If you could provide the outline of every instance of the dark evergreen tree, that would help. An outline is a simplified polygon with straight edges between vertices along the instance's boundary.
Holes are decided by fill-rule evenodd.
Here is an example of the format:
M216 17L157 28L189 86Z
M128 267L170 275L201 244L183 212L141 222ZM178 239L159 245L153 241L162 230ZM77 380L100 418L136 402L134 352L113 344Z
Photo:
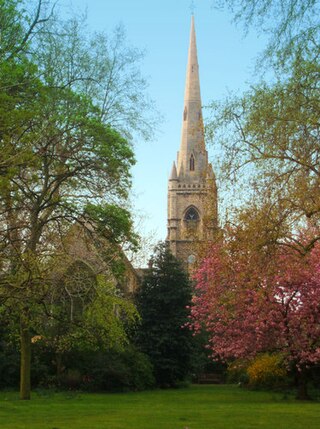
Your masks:
M191 371L192 336L189 329L182 327L188 320L189 308L192 295L191 286L188 276L180 263L172 254L166 244L162 243L157 246L151 260L152 264L144 278L136 297L138 309L141 316L141 322L137 334L137 342L142 351L148 355L154 367L154 373L157 384L163 387L175 386L179 382L184 380Z

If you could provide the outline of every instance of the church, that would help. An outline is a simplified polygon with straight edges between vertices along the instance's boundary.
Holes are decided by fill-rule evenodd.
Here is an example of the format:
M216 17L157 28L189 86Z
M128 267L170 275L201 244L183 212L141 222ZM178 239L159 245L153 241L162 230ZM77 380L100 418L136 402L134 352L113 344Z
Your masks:
M185 89L182 123L182 128L180 148L177 155L177 161L173 163L168 185L168 234L166 239L172 253L180 260L187 271L191 272L196 262L201 256L201 251L209 241L213 241L217 234L218 226L217 191L215 176L211 165L208 161L208 153L205 145L200 88L199 72L194 21L194 17L192 15ZM78 284L78 271L80 270L83 276L90 279L95 275L102 273L127 296L131 296L139 286L140 278L144 275L145 269L135 269L120 248L116 249L104 240L102 245L104 258L92 237L73 227L65 239L66 252L69 256L67 274ZM123 263L123 270L121 279L115 277L110 270L109 258L105 258L108 253L112 255L111 259Z
M181 261L186 269L190 271L200 254L203 244L214 239L218 229L217 186L212 166L208 161L208 154L205 143L200 88L199 71L194 20L192 15L185 88L181 138L180 148L177 155L177 161L173 163L168 185L168 230L167 241L173 254Z

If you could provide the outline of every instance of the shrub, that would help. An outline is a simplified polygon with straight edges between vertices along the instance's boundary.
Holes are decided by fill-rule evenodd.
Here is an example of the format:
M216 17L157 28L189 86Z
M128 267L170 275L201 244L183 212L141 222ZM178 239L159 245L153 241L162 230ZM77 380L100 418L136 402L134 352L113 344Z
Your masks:
M9 327L1 324L1 318L0 321L0 389L7 388L17 388L19 385L20 355L19 354L18 344L14 335L11 335Z
M70 389L83 389L89 391L115 391L142 390L150 388L154 386L153 369L148 357L138 351L133 347L128 345L124 350L74 350L64 353L63 358L63 372L56 378L57 386Z
M90 366L87 367L83 387L89 390L111 391L118 390L142 390L150 388L154 386L154 382L153 369L148 357L132 347L128 347L125 351L111 351L96 353L94 357L91 357Z
M247 369L249 365L249 361L244 359L238 359L228 364L227 372L227 381L230 383L238 383L242 385L244 385L248 384L249 380Z
M249 378L249 385L256 387L277 387L283 384L286 380L287 372L283 365L283 360L281 354L270 354L266 353L258 356L251 362L247 369L247 373Z

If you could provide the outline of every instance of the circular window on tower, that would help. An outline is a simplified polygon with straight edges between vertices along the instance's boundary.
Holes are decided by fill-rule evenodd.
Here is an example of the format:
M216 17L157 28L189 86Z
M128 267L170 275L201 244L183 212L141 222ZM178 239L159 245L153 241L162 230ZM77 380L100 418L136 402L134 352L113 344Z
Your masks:
M188 264L194 264L196 260L196 259L195 255L189 255L188 258Z

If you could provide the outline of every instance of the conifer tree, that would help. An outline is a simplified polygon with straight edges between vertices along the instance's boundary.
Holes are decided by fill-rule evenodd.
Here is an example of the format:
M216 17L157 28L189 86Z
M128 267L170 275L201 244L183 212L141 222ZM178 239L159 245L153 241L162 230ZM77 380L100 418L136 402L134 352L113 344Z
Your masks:
M180 381L184 380L190 371L191 366L192 337L189 330L182 327L188 320L189 311L188 306L191 300L191 286L187 275L180 263L172 254L166 244L160 243L156 249L151 261L152 265L144 278L143 283L136 297L138 309L142 319L137 336L137 341L142 351L148 355L154 367L155 378L158 385L166 387L175 385Z

